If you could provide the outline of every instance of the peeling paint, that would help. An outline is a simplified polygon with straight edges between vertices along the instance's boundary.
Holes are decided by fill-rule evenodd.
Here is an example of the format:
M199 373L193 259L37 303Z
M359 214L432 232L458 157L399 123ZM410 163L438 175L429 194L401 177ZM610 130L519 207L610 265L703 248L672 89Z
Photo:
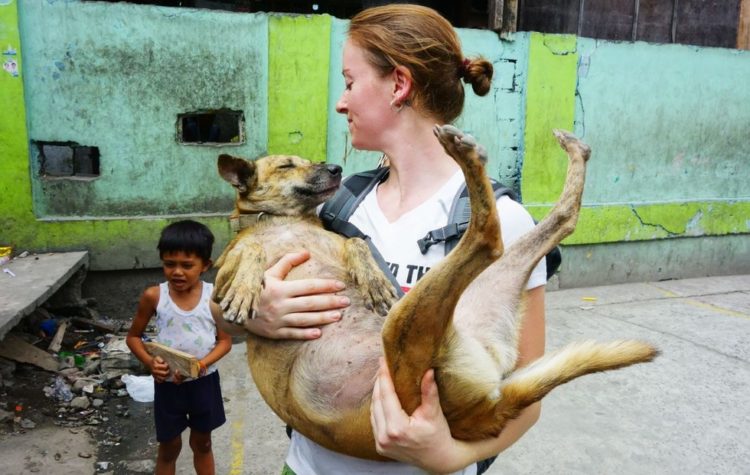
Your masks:
M733 202L695 202L631 205L583 205L575 233L565 240L564 244L586 244L641 241L692 236L717 236L747 233L750 229L750 201L737 201ZM527 208L536 220L542 220L549 212L552 206L527 205Z
M542 35L542 41L545 48L553 55L562 55L577 54L577 46L576 37L572 35Z

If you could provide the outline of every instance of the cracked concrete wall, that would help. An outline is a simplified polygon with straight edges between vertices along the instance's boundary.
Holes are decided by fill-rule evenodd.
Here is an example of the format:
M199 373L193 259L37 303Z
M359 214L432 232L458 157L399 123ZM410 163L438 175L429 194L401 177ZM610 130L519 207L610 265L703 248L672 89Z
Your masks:
M564 260L559 283L565 287L616 282L750 272L750 194L746 184L750 174L750 107L750 86L743 78L750 77L750 52L729 49L603 41L570 36L531 34L523 182L524 202L536 218L544 216L560 191L564 179L565 159L546 134L551 127L570 127L593 148L577 231L565 241Z
M89 249L92 269L148 268L157 264L153 245L163 224L188 214L208 223L218 235L217 250L230 238L225 216L231 204L231 190L213 175L215 156L222 152L251 156L266 152L291 153L342 164L347 173L372 167L380 157L351 149L344 117L335 113L335 103L343 89L341 56L347 21L324 16L247 15L213 11L74 1L62 2L27 2L0 6L5 42L18 48L16 77L6 69L1 93L16 113L2 115L2 149L7 167L0 184L8 205L0 219L1 241L34 250ZM553 127L571 129L594 147L579 229L565 243L561 286L716 273L750 272L750 198L746 189L750 152L748 140L750 88L738 78L750 77L749 53L715 48L596 41L572 36L517 32L509 41L485 30L459 30L466 55L482 54L493 62L496 73L490 95L480 98L468 91L466 108L457 125L475 135L490 151L489 174L522 192L524 202L535 217L542 218L559 195L567 161L549 132ZM175 114L215 106L245 111L247 144L219 148L185 146L175 143ZM41 181L30 140L71 141L102 148L102 176L95 181ZM649 275L638 262L659 271Z
M68 4L64 2L25 2L19 5L21 40L24 54L29 139L33 141L71 142L100 148L101 173L98 178L85 180L40 178L38 154L34 146L29 150L36 216L43 218L94 216L153 216L224 212L232 206L233 192L215 175L206 176L206 170L213 170L219 152L254 156L267 149L267 23L266 15L236 15L228 13L91 2ZM246 143L235 146L213 147L180 144L177 139L178 113L219 109L242 110L248 125Z

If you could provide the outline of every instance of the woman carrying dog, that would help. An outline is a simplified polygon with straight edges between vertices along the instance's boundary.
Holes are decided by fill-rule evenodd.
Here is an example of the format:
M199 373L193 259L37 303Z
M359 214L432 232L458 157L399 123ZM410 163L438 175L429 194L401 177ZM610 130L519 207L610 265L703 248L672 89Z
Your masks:
M405 269L429 269L444 256L443 244L434 245L423 255L415 242L431 230L446 225L452 201L463 182L462 171L433 136L433 125L452 123L461 113L464 103L464 82L480 97L489 93L493 65L482 58L464 58L458 37L451 24L432 9L413 5L396 4L364 10L352 19L343 53L344 90L336 106L336 111L347 116L352 145L359 149L380 151L387 157L390 170L387 178L368 194L349 220L371 238L387 262L401 270L395 277L407 291L419 274ZM485 471L490 459L517 441L539 418L540 402L528 407L495 438L470 442L453 439L441 407L432 369L425 374L422 384L422 404L410 417L402 410L387 369L382 363L372 395L371 419L379 453L400 462L378 462L358 459L330 451L295 432L292 438L284 472L298 475L360 473L385 474L410 474L428 472L473 474ZM337 321L348 302L333 294L344 286L339 282L322 279L283 281L290 269L309 258L305 251L286 256L266 272L264 289L255 319L247 323L251 332L271 338L318 338L321 325ZM519 344L520 367L545 353L544 302L545 268L543 259L530 277L527 287L527 304ZM497 200L504 242L507 246L535 225L524 208L506 196Z

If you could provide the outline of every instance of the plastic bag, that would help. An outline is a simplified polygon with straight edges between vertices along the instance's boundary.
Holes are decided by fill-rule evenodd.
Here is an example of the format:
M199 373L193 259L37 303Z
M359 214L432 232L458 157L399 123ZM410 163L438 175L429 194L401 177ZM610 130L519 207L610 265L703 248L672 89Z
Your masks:
M154 399L154 381L153 376L149 375L145 376L137 376L126 374L121 376L121 381L125 383L128 394L137 402L152 402Z
M63 377L58 375L55 380L53 384L49 389L45 390L47 396L55 399L61 401L68 402L72 400L74 396L69 385L65 381Z

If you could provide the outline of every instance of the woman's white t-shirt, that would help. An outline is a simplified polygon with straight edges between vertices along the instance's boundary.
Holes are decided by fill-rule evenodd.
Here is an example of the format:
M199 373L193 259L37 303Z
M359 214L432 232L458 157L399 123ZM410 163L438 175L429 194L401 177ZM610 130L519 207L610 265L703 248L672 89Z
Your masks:
M452 203L463 182L463 174L459 171L429 199L392 222L387 221L378 204L375 189L366 196L348 220L370 238L388 264L402 289L406 292L434 265L444 257L444 246L441 242L430 247L426 254L422 254L417 244L429 231L443 227L447 224ZM414 475L427 473L419 468L397 462L379 462L355 458L328 450L294 431L285 463L298 475L374 474L379 475ZM508 197L504 196L497 200L497 207L500 218L503 241L506 247L535 226L533 220L522 206ZM543 258L529 277L527 290L546 284L546 266ZM476 474L476 463L472 465L454 474L471 475Z

